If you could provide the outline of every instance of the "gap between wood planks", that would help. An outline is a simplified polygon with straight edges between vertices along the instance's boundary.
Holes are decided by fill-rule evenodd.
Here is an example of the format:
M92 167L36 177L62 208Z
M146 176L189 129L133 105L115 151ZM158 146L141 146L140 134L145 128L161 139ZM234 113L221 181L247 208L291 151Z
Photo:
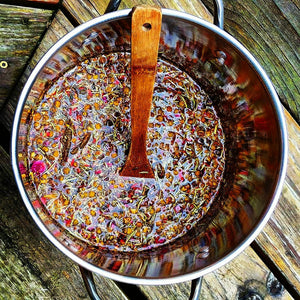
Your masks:
M266 254L255 240L250 244L251 247L255 252L258 256L264 263L274 275L277 279L284 287L289 294L296 299L299 299L299 293L293 286L286 278L282 273L280 270L272 260Z
M80 25L80 24L76 19L63 4L60 8L60 9L65 16L74 27L76 27Z

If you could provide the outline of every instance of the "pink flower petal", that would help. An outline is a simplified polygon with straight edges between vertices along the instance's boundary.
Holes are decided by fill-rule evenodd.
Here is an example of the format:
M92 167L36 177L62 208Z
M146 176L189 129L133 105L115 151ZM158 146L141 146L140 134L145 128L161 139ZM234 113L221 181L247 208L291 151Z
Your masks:
M23 162L20 162L19 165L19 169L21 174L26 174L26 168Z
M40 160L38 161L34 161L31 166L31 171L36 174L41 174L46 171L46 166L45 162L44 162Z

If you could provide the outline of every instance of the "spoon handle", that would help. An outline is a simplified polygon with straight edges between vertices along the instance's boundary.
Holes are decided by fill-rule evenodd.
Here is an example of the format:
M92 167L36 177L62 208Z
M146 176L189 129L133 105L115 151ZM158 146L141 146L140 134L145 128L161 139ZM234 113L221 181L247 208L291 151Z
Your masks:
M126 176L154 178L154 175L147 158L146 149L146 143L147 131L151 107L155 80L158 50L161 28L161 22L162 16L160 8L145 6L138 6L133 9L132 16L131 49L131 130L132 130L130 151L124 167L121 172L121 176Z

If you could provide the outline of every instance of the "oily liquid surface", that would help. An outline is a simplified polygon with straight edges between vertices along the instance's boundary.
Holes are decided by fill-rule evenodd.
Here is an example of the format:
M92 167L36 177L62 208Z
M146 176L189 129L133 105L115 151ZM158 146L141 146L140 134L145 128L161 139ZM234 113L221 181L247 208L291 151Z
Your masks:
M124 165L130 144L130 55L125 53L114 53L86 60L61 76L46 92L34 111L28 137L28 158L31 176L38 196L45 209L55 220L72 234L93 245L121 251L137 251L159 246L170 242L183 235L203 217L213 202L219 189L225 165L224 136L220 121L209 98L200 87L184 72L164 61L159 60L148 131L147 152L149 161L154 171L155 179L129 178L119 176L119 172Z

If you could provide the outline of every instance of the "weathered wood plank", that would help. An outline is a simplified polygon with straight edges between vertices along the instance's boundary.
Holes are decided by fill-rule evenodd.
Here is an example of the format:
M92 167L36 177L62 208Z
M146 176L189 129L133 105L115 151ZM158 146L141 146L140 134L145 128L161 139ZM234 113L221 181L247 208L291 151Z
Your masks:
M269 258L271 258L278 268L286 277L295 290L298 291L300 298L300 244L299 235L300 205L300 127L286 111L286 115L289 137L289 152L287 174L281 197L274 213L262 232L256 240L258 244Z
M61 38L66 34L71 31L74 27L61 11L60 9L56 14L55 17L52 22L51 25L44 36L39 46L35 52L32 59L29 64L29 70L27 71L31 71L35 66L41 58L47 51L51 47Z
M291 295L287 292L266 266L249 246L243 253L226 265L214 272L204 276L201 293L201 299L205 300L218 299L222 300L227 299L276 299L281 300L292 299ZM154 300L159 299L180 300L184 300L188 299L190 292L190 282L163 286L140 286L141 290L146 294L148 298Z
M225 0L225 30L231 34L245 46L256 58L268 74L274 85L284 105L296 120L299 124L300 120L300 71L299 67L300 63L299 55L300 51L300 31L299 24L300 8L299 1L261 0L254 1L232 0Z
M1 299L62 299L70 300L75 299L89 299L80 274L78 266L64 255L50 243L34 223L27 211L18 193L15 185L10 167L10 160L8 154L0 147L0 246L0 287ZM97 276L95 279L101 299L127 299L112 280Z
M120 5L120 9L131 8L137 5L143 4L156 5L165 8L175 9L179 11L184 11L191 14L196 15L205 19L212 20L212 16L211 16L206 8L201 1L193 0L176 0L172 1L168 0L123 0ZM109 0L101 1L87 0L89 1L81 0L74 1L70 0L63 0L63 5L78 22L82 23L103 14L109 2Z
M16 6L0 4L0 109L13 87L20 76L28 60L36 46L42 34L47 27L53 13L53 10L48 10L33 8L28 8Z
M58 11L50 26L33 56L20 79L18 81L13 92L11 93L10 98L4 106L0 115L0 120L3 125L10 131L12 126L14 113L18 100L19 96L26 81L32 70L37 63L50 47L68 32L74 28L70 22L61 11Z

